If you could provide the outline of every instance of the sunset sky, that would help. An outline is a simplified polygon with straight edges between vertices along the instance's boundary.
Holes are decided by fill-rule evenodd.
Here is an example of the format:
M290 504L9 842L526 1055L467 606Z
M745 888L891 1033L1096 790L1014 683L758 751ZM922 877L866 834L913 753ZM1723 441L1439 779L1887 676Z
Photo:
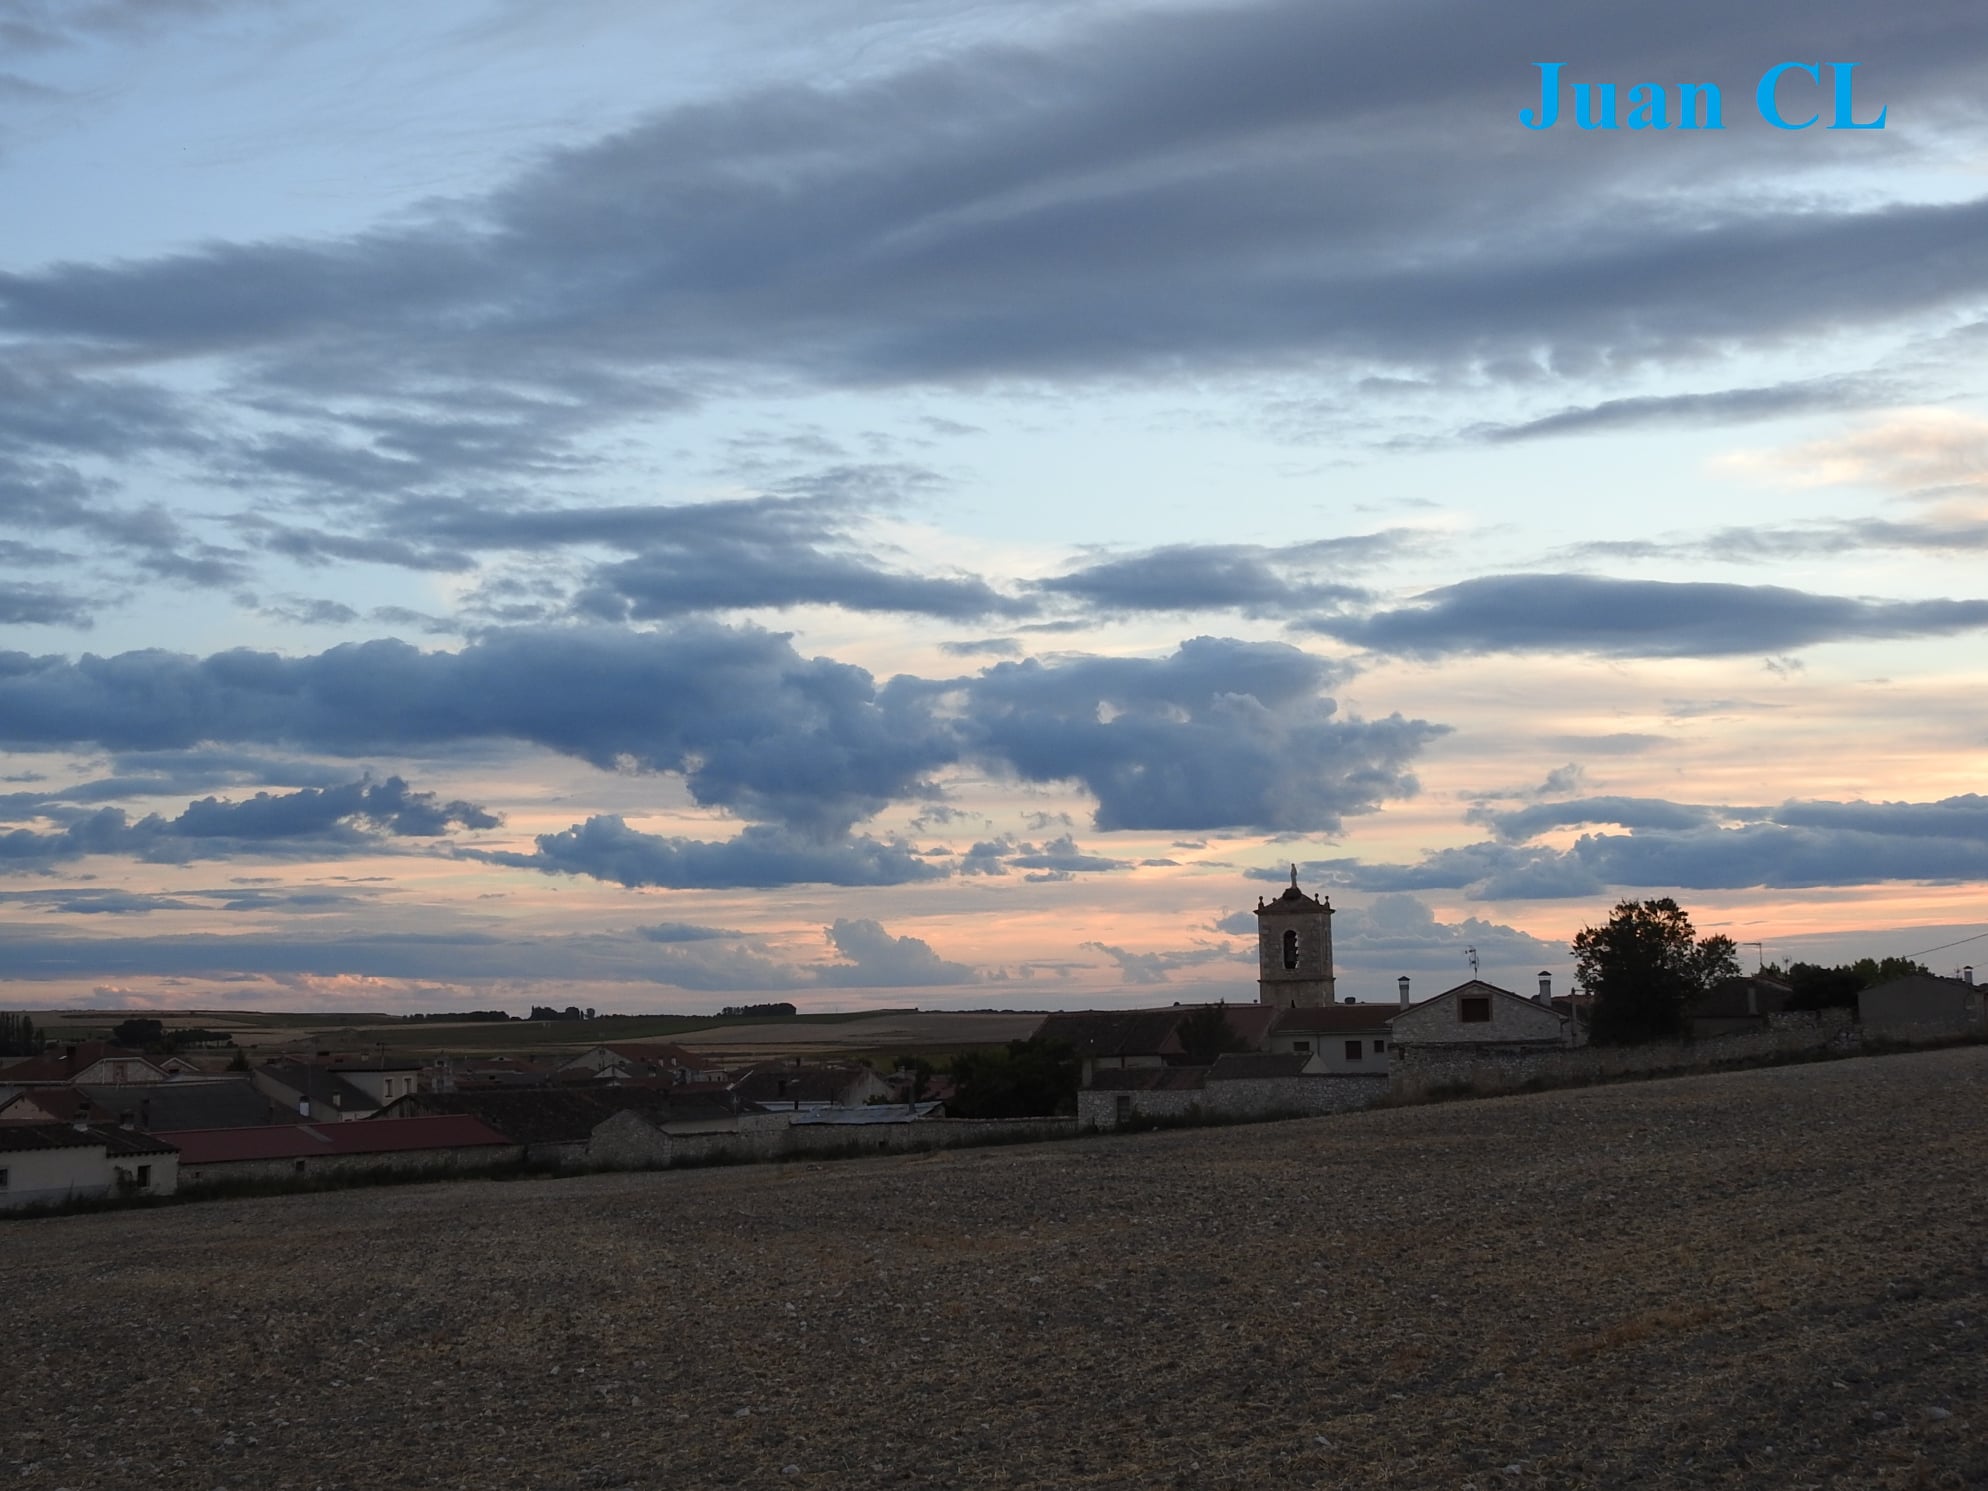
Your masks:
M1920 953L1940 973L1988 958L1988 19L1974 0L1597 5L1591 0L1291 0L1251 4L721 0L0 1L0 1005L690 1011L777 997L812 1008L1103 1005L1254 996L1254 904L1290 876L1334 903L1340 994L1391 1000L1399 973L1431 993L1471 973L1526 992L1618 898L1665 896L1770 961ZM1722 130L1526 129L1547 60L1572 81L1720 85ZM1857 130L1831 130L1828 87L1785 79L1786 131L1759 117L1754 84L1781 61L1854 63Z

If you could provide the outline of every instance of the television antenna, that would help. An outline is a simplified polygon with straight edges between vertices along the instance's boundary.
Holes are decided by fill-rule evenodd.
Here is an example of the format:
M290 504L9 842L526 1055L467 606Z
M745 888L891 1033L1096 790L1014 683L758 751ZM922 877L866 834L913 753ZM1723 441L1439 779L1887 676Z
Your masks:
M1465 954L1470 964L1474 978L1479 974L1479 957L1477 949L1473 946L1465 948Z

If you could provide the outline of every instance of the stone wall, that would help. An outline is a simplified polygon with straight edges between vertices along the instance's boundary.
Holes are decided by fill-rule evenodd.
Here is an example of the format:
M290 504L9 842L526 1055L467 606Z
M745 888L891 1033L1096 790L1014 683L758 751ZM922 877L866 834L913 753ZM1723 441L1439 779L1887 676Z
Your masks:
M523 1149L515 1145L490 1145L464 1149L415 1150L367 1154L319 1155L248 1160L217 1161L182 1166L178 1179L180 1188L186 1190L238 1181L291 1182L373 1175L425 1174L440 1177L455 1174L476 1174L520 1161Z
M1481 1093L1516 1090L1536 1083L1545 1086L1582 1085L1624 1077L1708 1070L1727 1063L1806 1053L1857 1044L1858 1033L1844 1010L1771 1016L1768 1029L1691 1041L1671 1041L1619 1047L1594 1046L1519 1054L1437 1047L1395 1046L1390 1095L1413 1100L1441 1094L1443 1090L1467 1089Z
M791 1122L789 1114L741 1115L736 1128L665 1134L634 1113L620 1113L600 1124L588 1149L589 1164L606 1168L665 1168L670 1166L906 1152L1070 1137L1077 1131L1078 1119L1055 1117L987 1120L937 1119L861 1124Z
M1107 1131L1119 1127L1119 1099L1126 1098L1130 1117L1144 1121L1186 1121L1199 1118L1211 1121L1235 1121L1297 1116L1316 1116L1365 1108L1380 1100L1389 1090L1389 1077L1379 1073L1368 1075L1330 1075L1251 1079L1212 1083L1196 1090L1080 1091L1077 1124L1081 1129Z

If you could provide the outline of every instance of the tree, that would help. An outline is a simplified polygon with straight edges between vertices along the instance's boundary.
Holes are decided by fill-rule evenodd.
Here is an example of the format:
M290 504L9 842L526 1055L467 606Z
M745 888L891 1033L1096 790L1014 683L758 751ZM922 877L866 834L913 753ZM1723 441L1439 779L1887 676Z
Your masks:
M1249 1044L1228 1022L1225 1003L1198 1008L1181 1020L1174 1031L1191 1065L1210 1065L1222 1054L1246 1050Z
M25 1013L0 1012L0 1056L31 1056L40 1053L40 1041L31 1018Z
M130 1017L124 1020L112 1028L111 1035L114 1042L121 1047L143 1049L163 1045L165 1041L165 1028L161 1020L149 1018Z
M1630 1044L1685 1035L1690 1006L1721 979L1739 975L1735 943L1721 935L1698 940L1688 914L1670 897L1652 900L1619 902L1602 928L1584 927L1572 944L1578 981L1593 997L1592 1039L1599 1044Z
M1033 1037L1009 1042L1005 1046L968 1050L954 1057L951 1066L957 1089L948 1110L957 1117L984 1118L1047 1116L1075 1111L1081 1065L1069 1043Z

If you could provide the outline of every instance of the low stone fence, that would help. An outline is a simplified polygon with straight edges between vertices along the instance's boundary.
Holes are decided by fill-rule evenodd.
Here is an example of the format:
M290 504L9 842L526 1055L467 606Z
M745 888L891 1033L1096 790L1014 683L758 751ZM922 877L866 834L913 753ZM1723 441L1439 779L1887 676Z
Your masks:
M517 1145L491 1145L475 1147L212 1161L180 1168L180 1190L242 1182L291 1183L412 1175L442 1179L457 1175L475 1175L519 1163L524 1151Z
M1695 1041L1670 1041L1631 1046L1591 1046L1508 1055L1477 1049L1396 1044L1391 1054L1390 1096L1411 1101L1454 1092L1491 1093L1540 1086L1577 1086L1628 1077L1710 1070L1732 1063L1812 1053L1858 1044L1859 1034L1845 1010L1772 1015L1768 1029L1717 1036Z
M1369 1107L1388 1093L1390 1083L1385 1075L1332 1075L1244 1079L1210 1083L1198 1088L1119 1091L1080 1090L1077 1126L1087 1130L1109 1131L1131 1121L1247 1121L1280 1117L1317 1116Z
M686 1165L913 1152L1073 1137L1078 1129L1078 1118L1062 1117L975 1120L938 1118L872 1123L793 1122L784 1114L742 1115L736 1127L668 1134L644 1120L638 1112L623 1112L597 1126L586 1156L592 1166L608 1168L663 1168Z

